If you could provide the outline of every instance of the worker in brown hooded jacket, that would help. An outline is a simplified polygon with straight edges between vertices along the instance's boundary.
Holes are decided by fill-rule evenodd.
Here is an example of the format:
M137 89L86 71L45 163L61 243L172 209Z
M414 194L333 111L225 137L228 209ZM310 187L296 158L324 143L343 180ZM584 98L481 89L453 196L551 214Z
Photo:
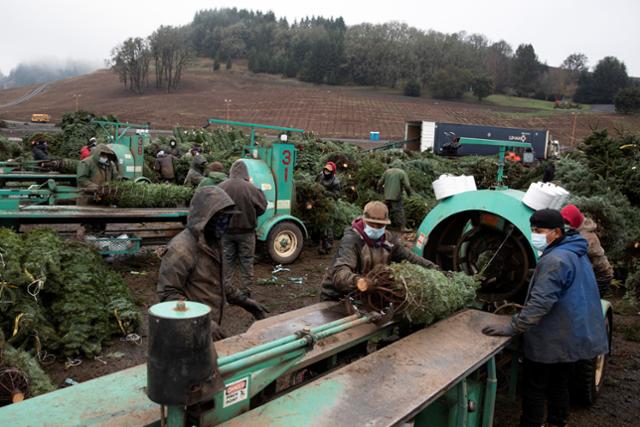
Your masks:
M215 341L224 337L219 326L221 322L225 300L232 304L240 306L249 312L257 319L263 319L267 310L263 305L241 293L229 283L225 283L223 278L221 238L226 231L231 217L235 211L233 201L224 191L217 187L205 187L197 191L192 200L186 228L171 240L162 258L157 287L157 292L161 301L185 299L206 304L212 309L212 336Z
M337 251L323 281L321 295L322 300L337 300L355 291L365 292L372 289L375 285L365 275L377 265L406 261L428 268L439 268L436 264L411 252L387 230L386 226L390 224L388 207L383 203L378 201L368 202L364 209L363 216L355 219L350 228L346 229Z
M593 220L584 216L577 206L570 204L561 209L561 214L565 222L568 226L576 231L587 241L588 245L587 254L592 265L601 298L610 292L610 285L614 275L614 271L607 257L599 239L596 233L597 225Z
M183 185L192 187L196 188L203 179L206 167L206 159L199 152L192 160L190 168L184 181Z
M176 159L171 153L164 150L160 150L157 154L154 166L154 170L159 172L163 183L176 183L174 161Z
M237 263L239 263L242 280L241 289L246 295L250 295L250 290L254 280L254 258L256 242L255 238L257 222L257 218L264 213L267 207L267 202L263 192L251 183L246 165L242 159L235 161L230 168L229 179L217 185L229 195L234 202L239 213L232 216L228 231L224 236L223 241L225 268L225 283L232 283Z

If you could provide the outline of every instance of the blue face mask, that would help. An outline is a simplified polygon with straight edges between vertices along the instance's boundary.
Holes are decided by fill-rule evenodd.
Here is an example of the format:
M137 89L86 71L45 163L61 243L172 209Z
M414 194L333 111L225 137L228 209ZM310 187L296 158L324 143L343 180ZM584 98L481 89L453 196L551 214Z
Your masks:
M538 251L542 252L546 249L548 245L547 240L547 235L542 233L536 233L532 232L531 235L531 240L532 244Z
M384 235L385 231L385 227L379 228L375 228L371 227L365 223L364 230L365 234L371 239L373 240L377 240L381 238Z

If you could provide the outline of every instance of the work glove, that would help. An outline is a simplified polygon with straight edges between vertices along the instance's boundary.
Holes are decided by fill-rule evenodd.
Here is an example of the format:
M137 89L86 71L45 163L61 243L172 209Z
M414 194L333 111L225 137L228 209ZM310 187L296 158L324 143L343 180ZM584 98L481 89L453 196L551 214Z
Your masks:
M100 187L97 184L91 183L82 189L82 191L87 194L94 194L98 191Z
M373 290L375 286L374 285L373 281L365 277L358 277L356 281L356 288L361 292L365 292Z
M517 335L511 323L506 324L494 324L485 326L482 331L485 335L492 336L512 336Z
M227 336L222 332L221 328L217 322L213 321L211 321L211 337L212 341L218 341L223 339Z
M235 303L237 305L241 307L247 311L257 320L264 319L269 311L264 305L251 298L247 298L242 301Z

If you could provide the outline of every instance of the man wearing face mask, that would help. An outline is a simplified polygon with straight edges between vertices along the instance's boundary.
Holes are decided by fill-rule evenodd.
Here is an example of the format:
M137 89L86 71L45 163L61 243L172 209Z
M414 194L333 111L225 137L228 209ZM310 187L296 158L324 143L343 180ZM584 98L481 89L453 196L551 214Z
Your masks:
M364 276L377 265L405 261L420 265L426 268L438 268L434 263L411 252L391 233L385 227L390 224L388 207L383 203L376 200L365 205L363 215L355 219L350 228L346 229L340 245L324 278L321 293L321 300L337 300L357 290L363 293L370 290L376 285Z
M219 187L205 187L197 191L192 199L186 228L170 241L162 258L157 287L157 292L161 301L166 301L184 299L209 305L212 311L212 339L217 340L224 338L220 328L225 300L246 310L256 319L262 319L268 311L263 305L243 294L229 283L225 284L223 276L223 257L221 240L229 225L231 216L237 212L233 200Z
M608 341L596 282L587 253L588 242L572 229L565 233L563 216L558 210L544 209L535 212L530 219L532 245L542 253L533 275L523 309L506 325L489 325L482 330L486 335L507 336L523 334L524 348L523 405L520 427L541 426L545 421L545 402L548 407L547 423L551 426L564 426L569 412L569 378L573 362L590 359L608 352Z
M91 155L78 163L77 170L77 179L78 185L86 190L91 191L96 189L100 186L119 177L119 171L117 165L117 158L114 152L107 145L99 144L91 153Z
M325 194L333 199L337 199L339 197L341 189L341 184L339 179L335 174L337 168L335 162L327 162L322 171L316 178L316 182L322 185L325 190ZM332 247L334 237L333 234L333 223L328 222L323 225L321 240L321 245L319 249L319 254L324 254L329 253Z

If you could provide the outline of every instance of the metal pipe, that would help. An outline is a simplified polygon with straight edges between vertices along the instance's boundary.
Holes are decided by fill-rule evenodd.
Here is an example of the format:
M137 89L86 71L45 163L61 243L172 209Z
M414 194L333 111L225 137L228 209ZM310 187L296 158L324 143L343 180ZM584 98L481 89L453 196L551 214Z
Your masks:
M343 331L347 329L367 323L372 322L373 318L369 316L364 316L358 319L347 323L343 325L339 325L332 327L320 332L314 334L317 340L323 339L335 334Z
M228 362L223 365L218 364L219 370L222 375L244 369L269 359L274 358L288 352L303 348L310 344L309 339L307 337L295 339L295 340L244 358L240 360L236 360L232 362ZM314 342L349 329L371 321L371 317L365 316L356 320L335 326L317 334L310 334Z
M219 367L236 361L243 358L248 357L260 352L268 350L293 341L299 338L297 335L293 334L270 342L250 348L250 349L227 356L218 358L218 365ZM325 330L342 324L347 323L360 317L358 314L354 314L314 328L311 328L310 333L312 334L316 334Z
M493 424L495 405L497 386L496 365L494 356L487 363L487 374L486 385L483 409L482 422L482 427L491 427Z
M458 383L457 392L457 427L464 427L467 425L468 413L468 409L467 386L466 377Z

